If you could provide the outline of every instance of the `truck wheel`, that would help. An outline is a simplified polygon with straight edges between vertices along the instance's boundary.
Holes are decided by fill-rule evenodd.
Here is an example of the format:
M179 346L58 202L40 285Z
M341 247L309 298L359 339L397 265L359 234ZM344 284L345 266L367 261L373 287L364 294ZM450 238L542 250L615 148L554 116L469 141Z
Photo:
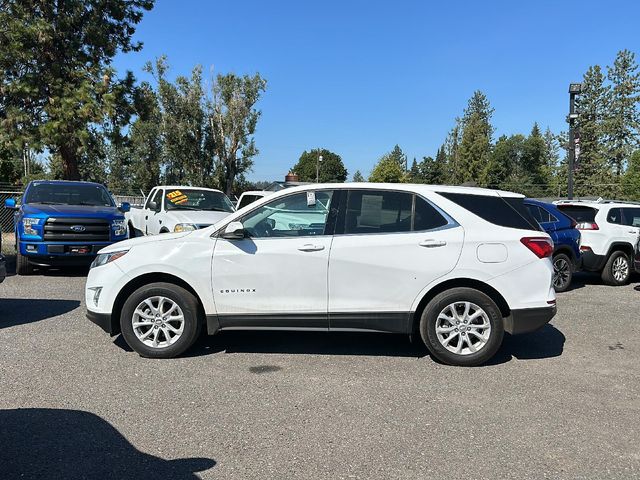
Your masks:
M494 356L501 345L504 334L503 319L499 309L490 297L475 289L463 287L458 287L440 293L429 302L422 313L420 323L420 334L425 344L435 358L449 365L466 366L476 366L484 363Z
M33 273L34 267L29 261L27 257L21 254L19 250L17 250L16 257L16 273L19 275L30 275Z
M560 253L553 257L553 285L556 292L563 292L567 290L571 284L572 278L572 263L570 258L565 253Z
M629 280L631 271L629 255L621 251L615 251L609 257L602 272L601 277L606 284L614 286L619 286L627 284Z
M151 358L172 358L178 356L190 347L198 337L201 327L199 303L192 293L181 287L170 283L153 283L139 288L127 299L123 307L120 320L122 334L127 344L141 356Z

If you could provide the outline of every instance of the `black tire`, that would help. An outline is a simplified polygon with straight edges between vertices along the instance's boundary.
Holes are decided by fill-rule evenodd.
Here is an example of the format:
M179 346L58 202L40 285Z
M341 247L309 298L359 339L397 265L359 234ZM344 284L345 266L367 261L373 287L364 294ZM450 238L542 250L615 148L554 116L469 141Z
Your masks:
M433 356L442 362L450 365L463 366L475 366L483 364L493 357L502 344L504 333L503 319L500 310L490 297L475 289L463 287L456 287L441 293L434 297L426 306L421 316L420 325L420 334L425 344ZM451 352L441 343L436 333L436 325L440 314L447 306L459 302L470 302L484 310L490 325L490 331L488 339L484 345L475 353L462 354ZM453 337L457 336L456 341L461 341L465 332L452 333Z
M614 286L619 286L626 285L630 279L631 271L631 261L629 257L625 252L619 251L614 251L609 257L601 274L601 277L604 283ZM626 266L626 275L624 272L620 272L619 267L621 264Z
M559 253L553 257L553 266L554 270L553 277L553 284L556 292L565 292L570 286L572 281L573 269L571 258L567 255L563 253Z
M202 325L199 303L195 296L186 289L171 283L153 283L139 288L127 299L123 307L120 320L121 332L128 345L142 357L153 358L172 358L181 354L194 344L200 333ZM182 334L173 344L162 347L148 346L135 335L132 322L135 309L145 300L155 296L164 297L176 303L182 311L184 319L184 328ZM162 330L158 324L153 328Z
M169 230L167 228L163 227L160 231L159 233L162 234L169 233Z
M27 257L21 254L19 250L17 250L16 255L16 273L22 276L29 275L33 274L34 268L32 264L29 261Z
M135 228L131 222L128 222L128 228L129 238L135 238L138 236L137 232Z

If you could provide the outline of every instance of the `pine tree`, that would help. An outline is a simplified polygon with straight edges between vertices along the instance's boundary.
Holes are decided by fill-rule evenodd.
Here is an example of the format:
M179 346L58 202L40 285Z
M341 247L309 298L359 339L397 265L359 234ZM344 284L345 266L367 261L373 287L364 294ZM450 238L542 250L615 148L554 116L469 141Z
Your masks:
M523 152L521 160L522 174L522 179L527 186L521 190L529 196L545 196L547 193L547 188L549 181L545 168L547 160L546 151L546 145L537 123L534 123L531 133L526 139L523 146Z
M492 143L493 128L491 124L491 118L494 111L484 93L476 91L469 101L462 120L462 138L459 151L459 160L455 170L456 179L458 183L471 182L481 183L483 173L489 160Z
M629 159L628 167L622 179L622 194L624 198L631 200L640 200L640 150L636 150Z
M640 131L640 112L637 107L640 97L640 73L633 53L628 50L623 50L618 53L613 65L608 69L607 77L611 84L611 88L607 92L607 105L606 118L604 122L606 153L615 178L619 179L631 154L639 145L638 135Z
M450 184L458 184L463 182L458 180L458 167L460 159L459 154L462 131L462 120L458 117L456 117L454 126L448 134L444 144L442 148L446 158L444 175L445 183Z
M606 100L608 96L608 89L604 83L604 76L600 67L596 65L589 68L583 77L582 92L576 99L576 107L578 115L576 123L580 147L576 149L575 182L575 194L579 196L598 195L606 196L610 193L604 185L612 182L608 170L603 142L606 105Z
M352 181L355 182L364 182L365 180L360 170L356 170L356 172L354 173Z

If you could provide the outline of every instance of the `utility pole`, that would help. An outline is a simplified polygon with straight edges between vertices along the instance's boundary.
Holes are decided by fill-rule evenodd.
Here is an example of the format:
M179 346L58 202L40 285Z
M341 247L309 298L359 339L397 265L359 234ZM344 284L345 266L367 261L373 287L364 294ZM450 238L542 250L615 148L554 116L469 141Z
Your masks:
M578 116L575 110L575 97L581 93L582 85L581 83L571 83L569 87L570 100L569 105L569 114L567 118L569 123L569 129L568 174L568 199L573 199L573 191L574 183L573 179L575 162L576 159L575 122Z
M316 170L316 183L319 183L319 173L320 163L321 163L323 159L322 155L319 154L317 159Z

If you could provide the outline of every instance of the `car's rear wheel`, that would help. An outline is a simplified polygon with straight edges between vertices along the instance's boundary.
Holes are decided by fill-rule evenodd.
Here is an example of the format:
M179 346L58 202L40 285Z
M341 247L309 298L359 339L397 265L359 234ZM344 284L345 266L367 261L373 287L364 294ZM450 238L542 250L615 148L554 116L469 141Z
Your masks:
M565 292L569 287L572 280L572 263L570 258L566 254L560 253L553 257L553 285L556 292Z
M16 258L16 273L19 275L30 275L33 273L34 269L33 265L30 263L28 258L20 253L19 249L17 249Z
M462 366L476 366L484 363L494 356L501 344L504 334L503 322L500 310L489 296L473 288L459 287L440 293L429 302L423 311L420 322L420 331L423 341L434 357L446 364Z
M627 284L629 280L631 272L631 265L629 256L625 252L619 251L615 251L609 257L602 272L601 277L604 282L610 285L619 286Z
M128 298L123 307L120 320L122 335L129 346L143 357L156 358L172 358L179 355L189 348L197 339L201 329L198 301L192 293L185 289L176 285L168 283L153 283L139 288Z

